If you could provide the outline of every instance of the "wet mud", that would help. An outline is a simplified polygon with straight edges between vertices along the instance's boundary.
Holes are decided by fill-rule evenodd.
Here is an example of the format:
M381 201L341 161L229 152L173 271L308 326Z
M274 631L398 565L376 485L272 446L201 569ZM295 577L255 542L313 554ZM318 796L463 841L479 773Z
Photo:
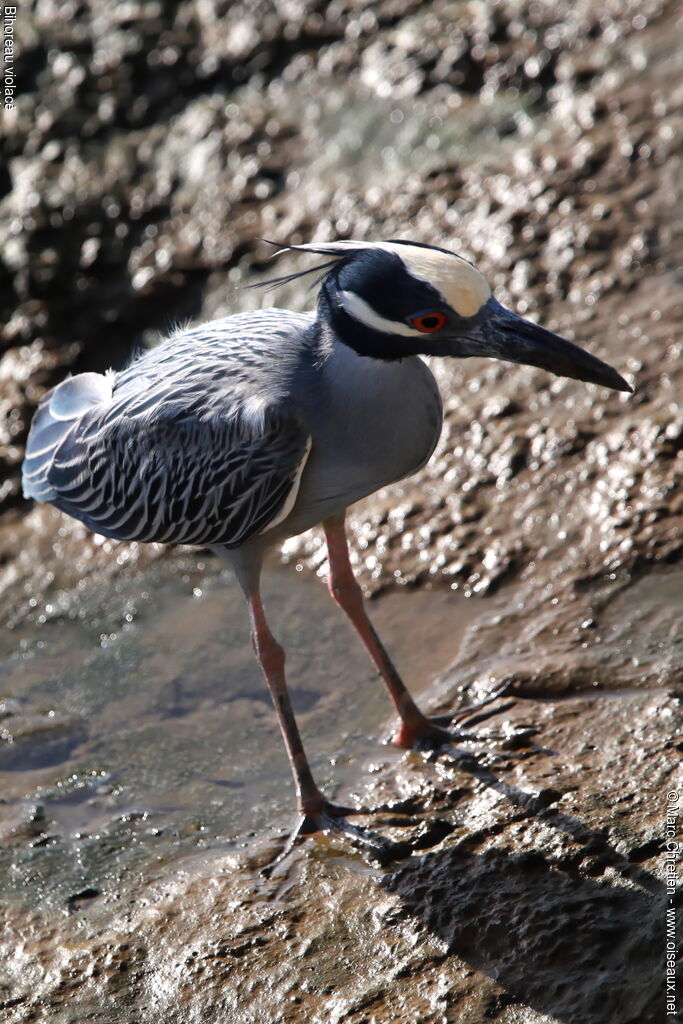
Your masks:
M79 888L119 893L150 866L203 849L244 847L254 835L289 826L294 800L288 765L267 691L251 652L244 603L236 581L226 573L202 578L201 587L192 584L192 558L172 560L111 593L108 582L87 600L73 598L68 612L30 632L2 659L5 699L1 704L0 789L0 893L25 905L63 909ZM263 589L273 606L273 625L287 650L291 695L314 771L331 796L342 792L347 801L366 770L375 773L400 759L399 752L386 747L389 702L358 644L352 643L337 608L327 599L313 619L310 611L324 596L316 580L275 566L264 575ZM472 604L443 593L396 594L380 601L375 622L418 694L448 664L455 644L473 618ZM127 609L116 632L102 633L93 611L111 624L118 603ZM420 623L427 650L416 649L411 633Z
M467 772L452 755L429 759L408 755L370 789L384 806L393 799L403 811L379 815L380 828L413 844L412 854L385 869L372 868L335 842L321 838L264 881L255 870L273 855L262 837L244 853L203 852L170 865L130 891L76 890L61 914L9 907L4 960L7 1019L186 1020L442 1021L450 1020L658 1022L661 1018L657 987L657 938L666 897L660 869L662 798L672 779L673 735L681 731L681 701L660 690L643 693L520 702L487 722L485 744L501 749L495 763L483 758Z
M0 690L0 1008L6 1021L197 1022L312 1021L540 1024L656 1024L663 1018L664 824L667 791L680 790L683 569L682 159L683 77L680 12L669 2L538 4L351 3L322 5L183 4L25 5L16 21L18 106L3 115L0 185L0 592L2 683ZM54 511L22 502L17 477L30 416L43 391L69 372L119 366L177 321L254 307L259 298L241 287L272 273L268 247L256 240L404 237L454 247L488 274L500 299L611 361L637 388L633 397L491 361L432 361L445 400L445 427L435 457L419 475L375 495L351 510L355 566L379 631L423 704L439 714L468 705L507 683L507 693L468 724L458 752L404 753L377 742L391 730L383 693L324 592L325 551L317 532L287 542L267 582L275 629L287 648L294 700L316 772L329 795L378 810L368 823L395 843L393 860L381 867L332 837L318 837L296 847L267 880L258 871L279 851L291 826L289 777L275 724L247 645L245 614L234 584L208 554L106 542ZM307 309L313 296L290 284L264 302Z

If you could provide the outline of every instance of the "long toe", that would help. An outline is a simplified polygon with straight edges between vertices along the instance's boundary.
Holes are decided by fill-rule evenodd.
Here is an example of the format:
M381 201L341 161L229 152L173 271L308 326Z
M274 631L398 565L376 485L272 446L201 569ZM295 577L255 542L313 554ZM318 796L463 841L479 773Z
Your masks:
M369 814L369 810L358 810L341 807L326 801L319 813L305 816L299 827L299 834L304 836L319 832L339 838L358 850L371 860L381 864L389 862L396 857L397 844L385 839L377 833L362 826L351 823L347 818L347 814Z
M269 864L261 870L261 874L268 877L300 841L317 833L322 833L339 839L358 851L368 860L375 864L386 864L403 855L403 845L384 838L374 831L348 821L347 815L370 814L369 810L339 806L326 800L318 811L304 814L288 839L280 854Z
M513 679L508 679L501 684L486 697L472 705L458 710L453 713L451 717L451 722L462 722L476 715L480 721L487 717L497 714L501 709L499 708L491 709L486 716L481 714L482 710L492 705L500 698L507 696L513 696Z
M477 723L498 713L502 708L493 706L487 711L483 711L500 698L509 694L512 688L512 680L507 680L484 699L464 709L460 709L450 714L429 718L419 712L402 720L398 730L392 741L395 745L410 749L437 749L442 746L452 745L459 740L477 740L477 736L469 731L465 732L459 731L455 726L476 716Z
M335 831L337 827L336 823L348 816L369 814L368 809L334 804L330 801L324 800L319 810L312 812L304 812L297 828L297 835L304 836L315 834L316 832Z
M426 749L433 750L443 746L452 746L459 740L468 738L463 734L444 727L453 720L449 717L432 719L424 717L418 721L410 723L402 722L397 732L392 738L392 744L407 749L422 750ZM465 750L460 752L465 754Z

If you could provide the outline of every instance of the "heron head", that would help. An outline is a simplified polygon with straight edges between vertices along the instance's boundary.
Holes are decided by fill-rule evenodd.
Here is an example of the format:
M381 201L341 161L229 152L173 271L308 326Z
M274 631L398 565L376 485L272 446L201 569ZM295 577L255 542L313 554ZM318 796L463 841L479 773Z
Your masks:
M352 241L294 246L290 247L330 257L324 265L319 304L319 320L329 323L338 338L362 355L390 361L418 354L458 357L485 356L542 368L553 373L623 391L633 391L629 384L610 366L574 344L503 307L493 296L484 276L465 259L445 249L399 240L374 243Z

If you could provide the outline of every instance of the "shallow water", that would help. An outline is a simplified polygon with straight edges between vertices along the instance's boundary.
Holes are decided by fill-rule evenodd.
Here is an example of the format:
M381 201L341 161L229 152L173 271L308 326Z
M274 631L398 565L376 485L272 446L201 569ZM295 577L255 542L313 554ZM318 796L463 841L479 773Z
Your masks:
M114 890L194 847L239 845L256 832L285 829L293 818L292 789L287 762L267 691L250 649L245 604L235 580L227 573L202 578L179 571L186 565L169 559L133 579L105 585L83 598L73 595L63 614L45 623L26 624L6 637L3 662L0 832L5 836L1 889L24 901L72 905L78 892ZM389 702L364 653L326 593L323 583L291 568L275 567L267 571L263 586L273 628L286 649L292 697L315 775L328 794L349 799L367 769L404 756L382 743L390 729ZM465 628L481 610L481 603L440 591L402 591L372 602L370 614L414 692L422 690L453 660Z

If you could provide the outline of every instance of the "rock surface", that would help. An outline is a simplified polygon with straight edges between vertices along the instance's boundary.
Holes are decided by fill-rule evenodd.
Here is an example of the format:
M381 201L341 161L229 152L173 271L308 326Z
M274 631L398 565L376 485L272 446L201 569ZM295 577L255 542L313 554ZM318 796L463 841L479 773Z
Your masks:
M636 382L633 398L491 361L435 364L447 411L436 457L417 477L379 493L352 511L357 570L371 594L402 586L452 588L481 607L431 696L442 711L477 699L505 681L511 689L478 724L471 759L414 754L358 772L358 802L385 808L372 826L397 840L397 861L380 868L324 836L299 847L267 881L257 874L282 839L275 827L235 850L153 855L143 819L130 818L100 854L116 858L116 843L138 844L140 867L101 890L83 870L58 909L40 899L8 901L0 947L0 1007L7 1021L180 1022L272 1021L546 1024L654 1024L663 1018L664 828L667 792L681 790L683 375L681 328L683 68L680 13L671 1L460 4L449 0L272 4L194 3L46 3L24 4L16 21L18 107L5 115L0 211L0 503L0 607L15 633L67 615L72 594L94 577L115 593L117 582L173 555L91 537L49 508L26 509L19 494L18 471L30 415L42 393L67 372L119 365L173 320L222 314L254 303L237 285L269 273L261 237L287 241L341 237L409 237L454 247L488 274L500 299L584 344ZM80 725L65 711L22 709L8 692L0 714L3 772L26 735L57 761L78 742ZM0 844L47 879L55 844L43 804L6 798ZM287 543L285 558L324 575L325 551L316 533ZM278 305L306 306L311 298L290 288L277 294Z

